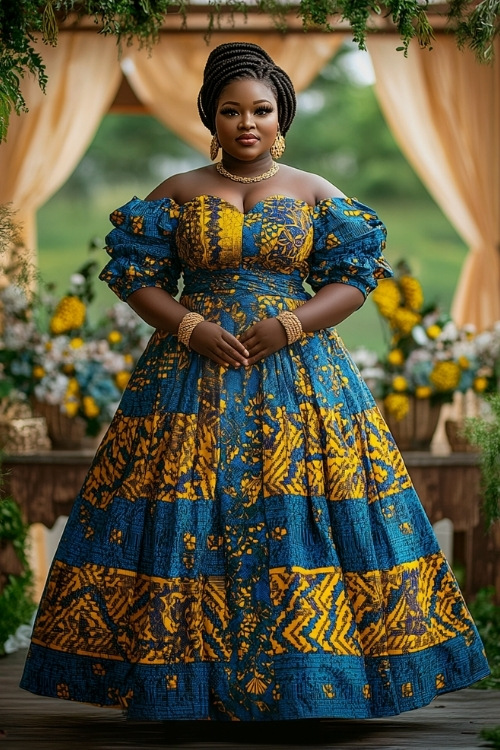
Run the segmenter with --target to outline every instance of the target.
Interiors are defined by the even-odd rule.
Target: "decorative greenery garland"
[[[85,0],[4,0],[0,4],[0,141],[5,139],[11,112],[26,111],[26,103],[20,89],[20,80],[28,73],[36,77],[42,90],[46,88],[47,78],[42,57],[34,48],[35,35],[40,33],[45,44],[57,46],[58,24],[70,14],[93,17],[100,33],[115,35],[119,43],[129,44],[134,39],[149,47],[155,43],[166,14],[175,13],[186,18],[189,5],[188,0]],[[382,5],[373,0],[301,0],[297,3],[278,0],[256,0],[256,12],[270,15],[278,29],[286,30],[286,15],[294,11],[301,19],[305,30],[317,28],[330,32],[332,16],[349,22],[355,43],[363,50],[373,14],[390,16],[402,41],[401,49],[406,56],[409,42],[415,37],[422,47],[432,48],[433,30],[427,14],[429,6],[420,0],[387,0]],[[492,61],[494,52],[494,40],[500,30],[500,0],[481,0],[478,4],[469,0],[452,0],[447,4],[445,15],[460,47],[469,46],[481,61]],[[208,0],[207,33],[211,33],[221,15],[239,12],[248,13],[249,5],[243,0]]]

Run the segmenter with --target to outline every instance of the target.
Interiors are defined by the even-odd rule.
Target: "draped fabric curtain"
[[[214,33],[207,45],[202,33],[193,33],[163,36],[150,55],[145,49],[128,51],[122,66],[129,82],[139,100],[161,121],[184,140],[208,157],[211,136],[200,120],[197,108],[197,96],[202,83],[204,65],[210,51],[219,44],[228,41],[228,34]],[[252,34],[235,32],[230,37],[231,41],[243,41],[256,43],[265,48],[275,62],[288,73],[297,91],[306,88],[325,64],[336,52],[344,38],[343,34],[308,35]]]
[[[456,40],[451,36],[439,36],[430,52],[413,47],[406,59],[395,48],[394,37],[371,35],[368,44],[376,75],[376,91],[387,122],[408,159],[445,214],[470,247],[454,298],[452,314],[458,324],[473,323],[482,331],[500,318],[500,46],[497,42],[494,65],[479,64],[470,51],[457,49]]]
[[[109,108],[118,87],[121,75],[116,46],[114,39],[84,32],[60,33],[57,49],[40,44],[40,50],[47,67],[48,80],[46,96],[41,92],[35,78],[26,78],[23,82],[23,93],[29,108],[29,113],[11,117],[6,144],[0,145],[0,204],[10,203],[17,212],[17,219],[22,225],[23,239],[29,251],[34,251],[36,244],[35,218],[37,209],[62,185],[73,171],[87,148],[104,114]]]

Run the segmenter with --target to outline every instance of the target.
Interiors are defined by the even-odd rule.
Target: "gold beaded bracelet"
[[[177,335],[178,340],[182,343],[189,349],[189,344],[191,335],[195,327],[201,322],[205,320],[203,316],[195,312],[188,312],[182,319],[179,325]]]
[[[276,317],[284,327],[287,337],[287,341],[289,345],[292,344],[301,338],[303,331],[302,325],[300,320],[292,311],[283,311],[276,316]]]

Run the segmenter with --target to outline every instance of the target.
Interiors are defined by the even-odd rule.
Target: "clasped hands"
[[[242,367],[248,367],[274,353],[287,344],[287,336],[283,325],[275,318],[266,318],[254,324],[238,338],[230,333],[218,324],[208,321],[204,321],[197,324],[192,333],[189,342],[190,348],[200,354],[223,366]]]

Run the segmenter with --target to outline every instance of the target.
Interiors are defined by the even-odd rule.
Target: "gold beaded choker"
[[[271,168],[262,174],[251,177],[244,177],[232,174],[226,170],[221,162],[219,162],[215,165],[217,170],[222,176],[241,183],[254,183],[269,179],[277,173],[279,169],[279,164],[273,161]]]

